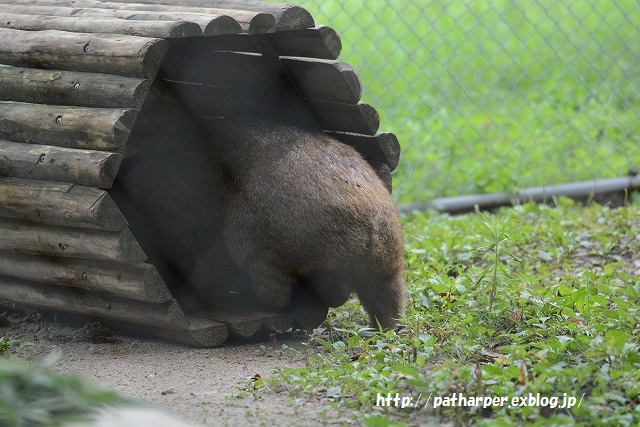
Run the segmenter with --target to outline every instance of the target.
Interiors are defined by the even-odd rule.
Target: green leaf
[[[605,334],[604,338],[610,348],[616,350],[616,352],[620,352],[625,344],[629,341],[630,335],[622,330],[609,329]]]

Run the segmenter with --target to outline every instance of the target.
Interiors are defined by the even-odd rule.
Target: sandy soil
[[[305,365],[305,335],[289,333],[272,340],[250,343],[228,343],[223,347],[212,349],[197,349],[152,338],[129,335],[115,331],[114,336],[115,342],[93,343],[87,341],[81,325],[74,326],[46,320],[36,322],[13,315],[8,317],[8,324],[0,326],[0,336],[20,337],[23,342],[31,342],[24,356],[31,359],[42,359],[55,352],[59,357],[52,367],[57,372],[78,374],[91,381],[110,387],[125,395],[166,408],[183,420],[196,425],[216,426],[299,425],[307,426],[350,423],[349,418],[339,414],[325,402],[290,398],[285,391],[252,391],[251,378],[257,374],[267,380],[275,367],[300,367]],[[300,352],[282,350],[282,344]]]

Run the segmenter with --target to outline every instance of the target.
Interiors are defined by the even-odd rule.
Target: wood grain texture
[[[40,309],[50,311],[58,311],[82,315],[93,318],[122,321],[138,325],[144,325],[160,329],[181,330],[187,329],[190,325],[189,321],[176,301],[172,299],[165,303],[146,303],[76,288],[35,283],[5,276],[0,276],[0,300],[14,304],[19,307]]]
[[[140,109],[151,85],[151,80],[118,76],[109,74],[51,70],[47,70],[19,67],[0,67],[0,101],[5,101],[88,107],[113,108],[131,108]]]
[[[329,135],[339,140],[344,143],[352,146],[362,154],[367,160],[385,163],[391,171],[395,170],[399,162],[401,150],[397,137],[393,133],[383,132],[379,132],[372,136],[345,132],[325,132]]]
[[[380,118],[378,113],[375,108],[368,104],[360,102],[356,104],[348,104],[331,102],[315,101],[308,101],[307,104],[318,120],[322,129],[332,131],[338,131],[369,135],[374,135],[378,131],[380,123]]]
[[[336,102],[350,104],[355,104],[359,102],[362,95],[362,90],[359,78],[353,67],[344,62],[297,57],[280,57],[296,85],[307,100]]]
[[[28,31],[0,28],[0,63],[16,66],[113,74],[133,77],[150,78],[155,75],[166,51],[167,43],[162,39],[111,34],[72,33],[58,30]],[[4,11],[11,6],[3,6]]]
[[[260,316],[250,313],[244,313],[233,310],[226,310],[224,311],[211,311],[194,313],[196,317],[210,319],[222,323],[226,326],[230,336],[244,338],[252,337],[261,329],[263,320]]]
[[[0,217],[22,220],[47,225],[69,226],[108,231],[122,231],[128,224],[126,220],[109,195],[104,190],[72,184],[0,177]]]
[[[2,7],[8,12],[19,14],[24,14],[67,17],[71,16],[94,19],[104,19],[115,18],[128,21],[167,22],[173,22],[177,20],[200,26],[200,34],[209,35],[232,34],[242,31],[242,27],[236,20],[229,16],[223,15],[194,13],[177,10],[173,11],[150,11],[106,9],[89,7],[65,7],[57,5],[13,5],[9,4]]]
[[[39,283],[61,286],[69,286],[95,292],[103,292],[120,297],[148,302],[161,303],[169,301],[172,297],[168,289],[158,273],[155,267],[149,264],[132,264],[76,259],[62,259],[54,257],[17,255],[7,252],[0,252],[0,276],[11,277]]]
[[[16,142],[49,145],[61,147],[117,152],[121,152],[133,125],[137,111],[132,109],[117,109],[74,107],[52,106],[40,104],[34,104],[0,103],[0,138]]]
[[[19,11],[18,13],[37,15],[99,17],[107,18],[112,17],[129,20],[152,20],[167,21],[178,20],[196,23],[200,26],[204,35],[211,35],[232,34],[242,32],[251,34],[270,33],[276,31],[276,18],[270,13],[266,12],[242,10],[230,8],[203,7],[184,5],[164,4],[112,2],[93,0],[75,0],[70,7],[60,7],[58,0],[35,0],[26,5],[7,4],[9,11]],[[0,0],[0,4],[5,3],[11,3],[6,0]]]
[[[73,149],[34,144],[16,143],[0,139],[0,176],[74,183],[103,188],[111,188],[122,159],[122,154],[97,151]]]
[[[157,38],[192,37],[203,35],[201,27],[196,22],[174,21],[149,21],[142,20],[138,21],[123,19],[119,17],[98,17],[54,16],[39,14],[20,14],[0,12],[0,28],[8,28],[31,31],[54,30],[83,33],[90,33],[95,32]]]
[[[211,348],[220,346],[226,341],[229,335],[227,328],[224,324],[209,319],[205,319],[193,316],[187,316],[189,323],[187,328],[179,330],[159,328],[158,327],[141,325],[116,321],[111,321],[110,324],[116,325],[121,329],[130,331],[136,333],[141,333],[164,338],[198,348]]]
[[[123,262],[140,263],[146,261],[147,257],[127,227],[119,232],[112,232],[66,227],[44,226],[27,222],[4,218],[0,218],[0,250],[25,255],[40,255],[56,257],[106,260]]]
[[[338,58],[342,48],[342,44],[340,38],[332,28],[322,25],[311,28],[283,31],[279,31],[273,34],[269,34],[269,38],[276,51],[282,56],[305,57],[334,60]]]
[[[241,1],[233,0],[150,0],[145,3],[161,5],[172,5],[184,7],[200,7],[233,10],[238,10],[272,14],[276,21],[276,29],[279,31],[313,27],[315,24],[312,16],[307,10],[299,6],[282,3],[275,3],[252,0],[245,0]],[[139,3],[141,0],[123,0],[122,3]],[[1,0],[5,2],[9,2],[14,0]]]

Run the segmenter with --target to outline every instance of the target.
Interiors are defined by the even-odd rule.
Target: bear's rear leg
[[[279,308],[286,307],[290,302],[292,290],[296,284],[297,280],[290,271],[277,263],[267,258],[263,258],[253,261],[247,268],[252,284],[254,290],[259,299],[264,303],[270,306]]]
[[[348,275],[342,274],[335,270],[324,269],[322,270],[316,270],[306,274],[303,278],[304,283],[307,284],[320,301],[330,307],[338,307],[344,304],[349,297],[351,290],[348,284]]]

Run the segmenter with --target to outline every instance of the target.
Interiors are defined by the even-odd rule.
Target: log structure
[[[151,264],[110,192],[124,157],[130,152],[152,150],[159,123],[178,119],[182,113],[204,120],[244,113],[261,114],[277,107],[296,120],[313,120],[327,133],[357,149],[374,167],[391,191],[391,171],[398,165],[399,145],[394,134],[379,131],[380,120],[376,109],[361,101],[362,87],[353,67],[337,60],[342,45],[334,29],[316,23],[308,11],[295,5],[235,0],[0,0],[0,305],[63,312],[84,316],[128,329],[206,347],[218,346],[230,336],[250,337],[261,331],[285,331],[293,326],[312,328],[324,321],[327,307],[301,304],[274,312],[253,311],[231,306],[208,312],[189,312],[181,300],[170,292],[155,266]]]

